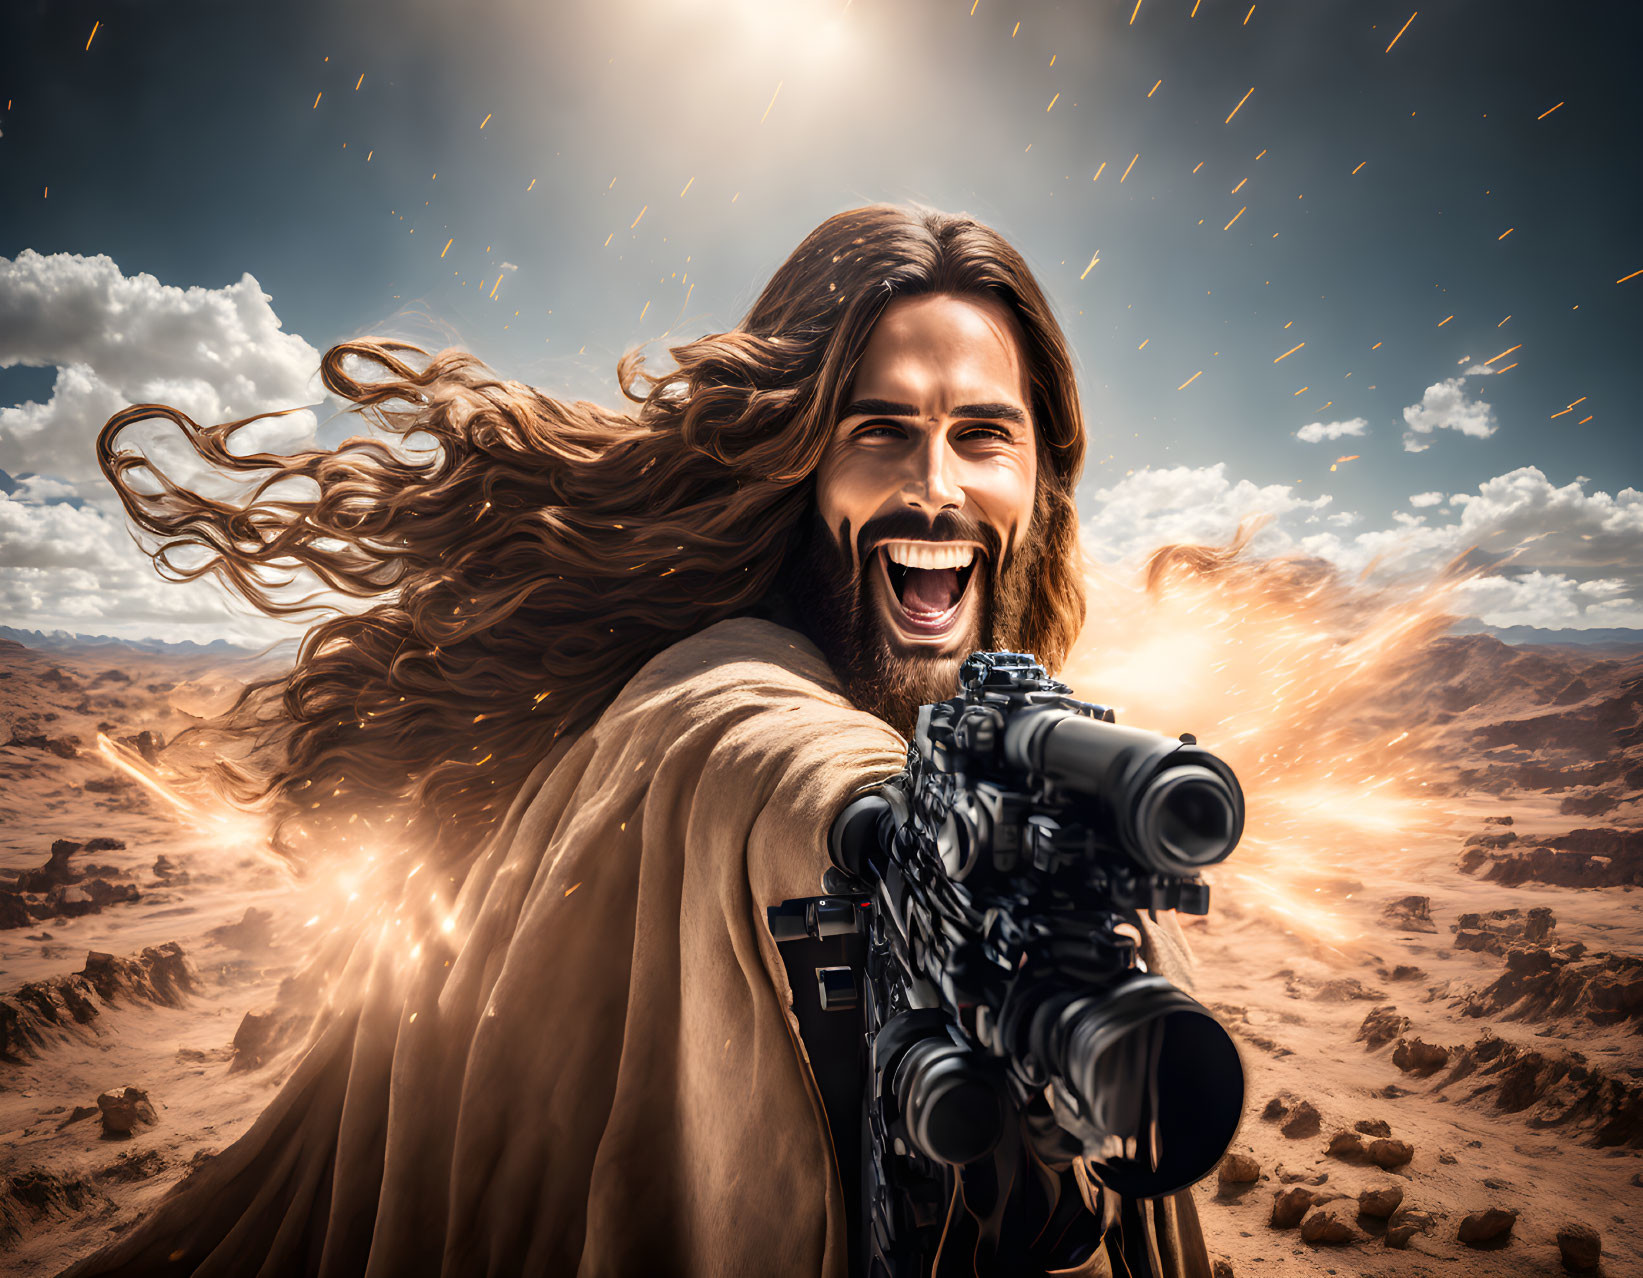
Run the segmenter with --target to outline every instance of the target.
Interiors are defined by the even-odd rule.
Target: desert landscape
[[[1227,1159],[1194,1191],[1218,1275],[1643,1273],[1643,1051],[1643,648],[1511,647],[1488,635],[1444,636],[1407,654],[1366,711],[1376,732],[1415,731],[1399,775],[1421,774],[1422,800],[1397,822],[1377,825],[1357,812],[1302,814],[1294,801],[1263,824],[1260,789],[1245,775],[1252,810],[1246,848],[1215,875],[1212,914],[1185,927],[1198,963],[1197,992],[1239,1041],[1248,1080],[1246,1117]],[[316,884],[298,879],[243,826],[197,808],[137,775],[165,776],[167,745],[266,665],[217,652],[149,650],[113,643],[45,647],[0,640],[0,1270],[50,1275],[126,1227],[184,1176],[243,1132],[277,1088],[301,1047],[289,1018],[296,979],[315,950]],[[1293,860],[1277,892],[1274,865]]]

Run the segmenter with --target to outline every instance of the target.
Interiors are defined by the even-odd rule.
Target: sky
[[[181,0],[8,0],[0,19],[0,625],[98,634],[259,642],[283,632],[236,609],[212,586],[161,583],[133,544],[91,448],[102,422],[129,403],[170,402],[203,422],[313,404],[256,429],[259,446],[290,447],[354,433],[313,376],[332,343],[368,333],[469,348],[500,372],[558,395],[614,403],[617,357],[734,326],[784,256],[827,215],[868,201],[914,201],[989,221],[1021,249],[1054,303],[1077,357],[1091,448],[1079,506],[1096,557],[1130,567],[1165,540],[1224,541],[1247,514],[1271,514],[1256,551],[1320,556],[1373,581],[1429,573],[1474,546],[1503,562],[1459,599],[1479,624],[1643,628],[1643,453],[1630,379],[1643,343],[1643,158],[1638,6],[1411,0],[1011,0],[482,0],[225,5]]]

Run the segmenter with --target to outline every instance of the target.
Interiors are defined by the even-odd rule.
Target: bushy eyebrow
[[[1009,403],[995,402],[964,405],[954,408],[949,415],[955,418],[1002,420],[1025,424],[1027,415],[1019,408]],[[860,399],[848,404],[843,413],[844,418],[860,416],[916,417],[919,411],[912,405],[877,399]]]

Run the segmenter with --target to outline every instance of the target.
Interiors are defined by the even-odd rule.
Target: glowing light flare
[[[1413,21],[1416,16],[1418,16],[1418,11],[1414,11],[1404,25],[1394,37],[1387,47],[1386,52],[1389,53]]]
[[[1234,108],[1224,122],[1230,124],[1231,119],[1235,116],[1254,91],[1253,85]]]

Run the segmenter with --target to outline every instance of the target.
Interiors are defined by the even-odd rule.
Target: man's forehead
[[[1025,363],[1015,319],[1002,304],[990,298],[931,295],[893,300],[873,328],[846,400],[874,399],[913,403],[921,411],[942,411],[958,404],[986,401],[1015,400],[1026,406]]]

